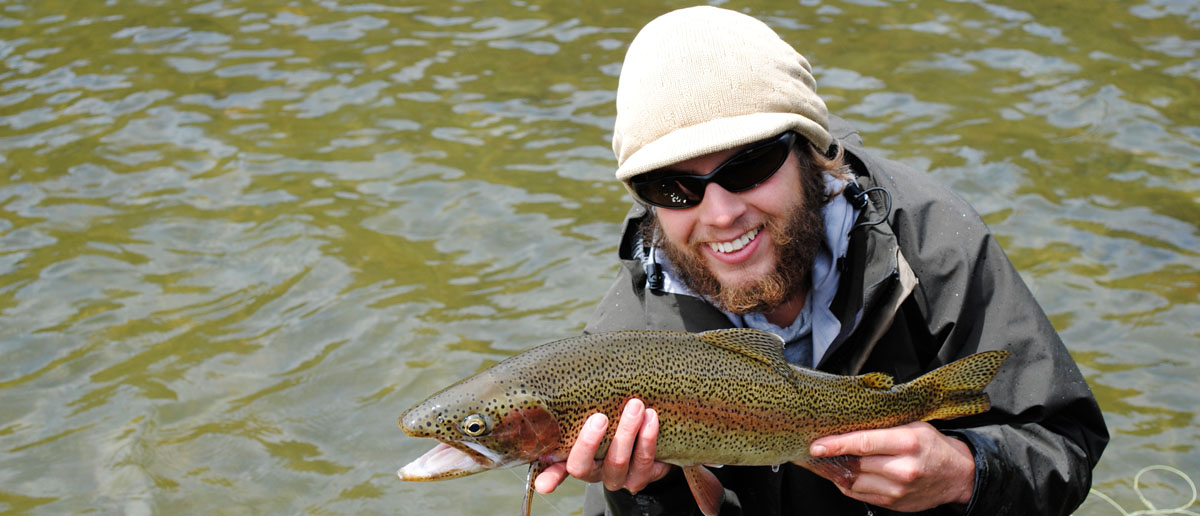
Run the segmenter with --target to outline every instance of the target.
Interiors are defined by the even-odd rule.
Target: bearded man
[[[807,60],[764,24],[746,15],[709,6],[669,12],[645,26],[629,47],[619,81],[613,144],[618,164],[616,174],[637,201],[628,215],[619,249],[622,269],[585,330],[654,329],[700,331],[737,326],[773,331],[785,340],[785,356],[790,363],[840,374],[882,371],[903,382],[969,354],[1001,348],[1012,354],[988,389],[993,409],[978,416],[825,437],[812,443],[812,456],[860,455],[859,476],[840,485],[800,467],[726,467],[714,470],[725,489],[719,514],[1010,514],[1068,515],[1089,491],[1092,470],[1109,438],[1100,411],[1084,379],[1039,305],[978,216],[964,201],[928,177],[864,151],[861,138],[845,121],[827,114]],[[589,417],[567,461],[547,468],[534,482],[540,492],[550,492],[568,475],[590,481],[583,514],[697,514],[697,506],[679,469],[653,461],[658,422],[655,411],[636,399],[628,402],[614,430],[603,413]],[[612,442],[603,460],[594,459],[610,430]]]

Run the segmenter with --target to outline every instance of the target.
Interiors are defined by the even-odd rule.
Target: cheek
[[[801,183],[800,171],[796,168],[794,155],[785,164],[783,168],[757,188],[740,194],[745,201],[759,211],[772,216],[786,216],[804,203],[804,188]]]
[[[694,216],[690,213],[697,209],[694,208],[690,210],[678,210],[656,209],[655,216],[659,219],[659,224],[667,240],[677,245],[684,246],[688,243],[691,234],[695,224]]]

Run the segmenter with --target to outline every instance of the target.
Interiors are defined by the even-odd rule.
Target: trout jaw
[[[437,439],[439,444],[397,471],[397,475],[403,480],[414,481],[428,481],[455,478],[509,465],[503,456],[469,437],[459,441],[458,416],[442,416],[449,410],[432,398],[402,414],[399,420],[399,426],[408,436]]]
[[[495,461],[469,448],[464,450],[459,448],[463,443],[451,443],[441,442],[432,449],[398,470],[397,474],[400,479],[408,481],[430,481],[461,477],[495,468],[497,465]]]

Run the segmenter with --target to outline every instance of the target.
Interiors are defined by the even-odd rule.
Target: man
[[[789,362],[840,374],[883,371],[903,382],[956,359],[988,349],[1008,349],[1012,355],[988,389],[993,409],[982,415],[821,438],[811,446],[813,456],[861,455],[861,473],[841,486],[799,467],[726,467],[713,470],[725,488],[720,514],[889,514],[896,511],[936,514],[1069,514],[1086,497],[1094,467],[1108,439],[1102,416],[1083,378],[1047,318],[980,219],[966,203],[927,177],[863,151],[861,138],[844,121],[828,115],[806,60],[762,22],[724,8],[698,7],[668,13],[647,25],[630,45],[619,82],[613,146],[618,160],[617,176],[638,201],[628,215],[619,249],[623,267],[586,331],[646,328],[697,331],[736,326],[763,329],[782,335]],[[537,478],[538,491],[551,492],[568,474],[590,482],[583,514],[699,514],[680,469],[653,461],[658,422],[653,408],[631,399],[613,430],[602,413],[588,419],[566,463],[555,464]],[[608,431],[613,440],[603,460],[593,460]]]

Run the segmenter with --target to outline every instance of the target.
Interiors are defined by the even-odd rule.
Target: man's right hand
[[[609,491],[626,489],[635,494],[649,484],[664,477],[670,470],[671,466],[654,460],[659,426],[657,415],[654,410],[645,408],[643,402],[636,398],[629,400],[626,404],[610,445],[603,461],[594,460],[608,430],[608,418],[602,413],[593,414],[585,422],[565,462],[555,463],[539,474],[534,483],[537,491],[544,494],[550,493],[570,475],[587,482],[602,482]]]

